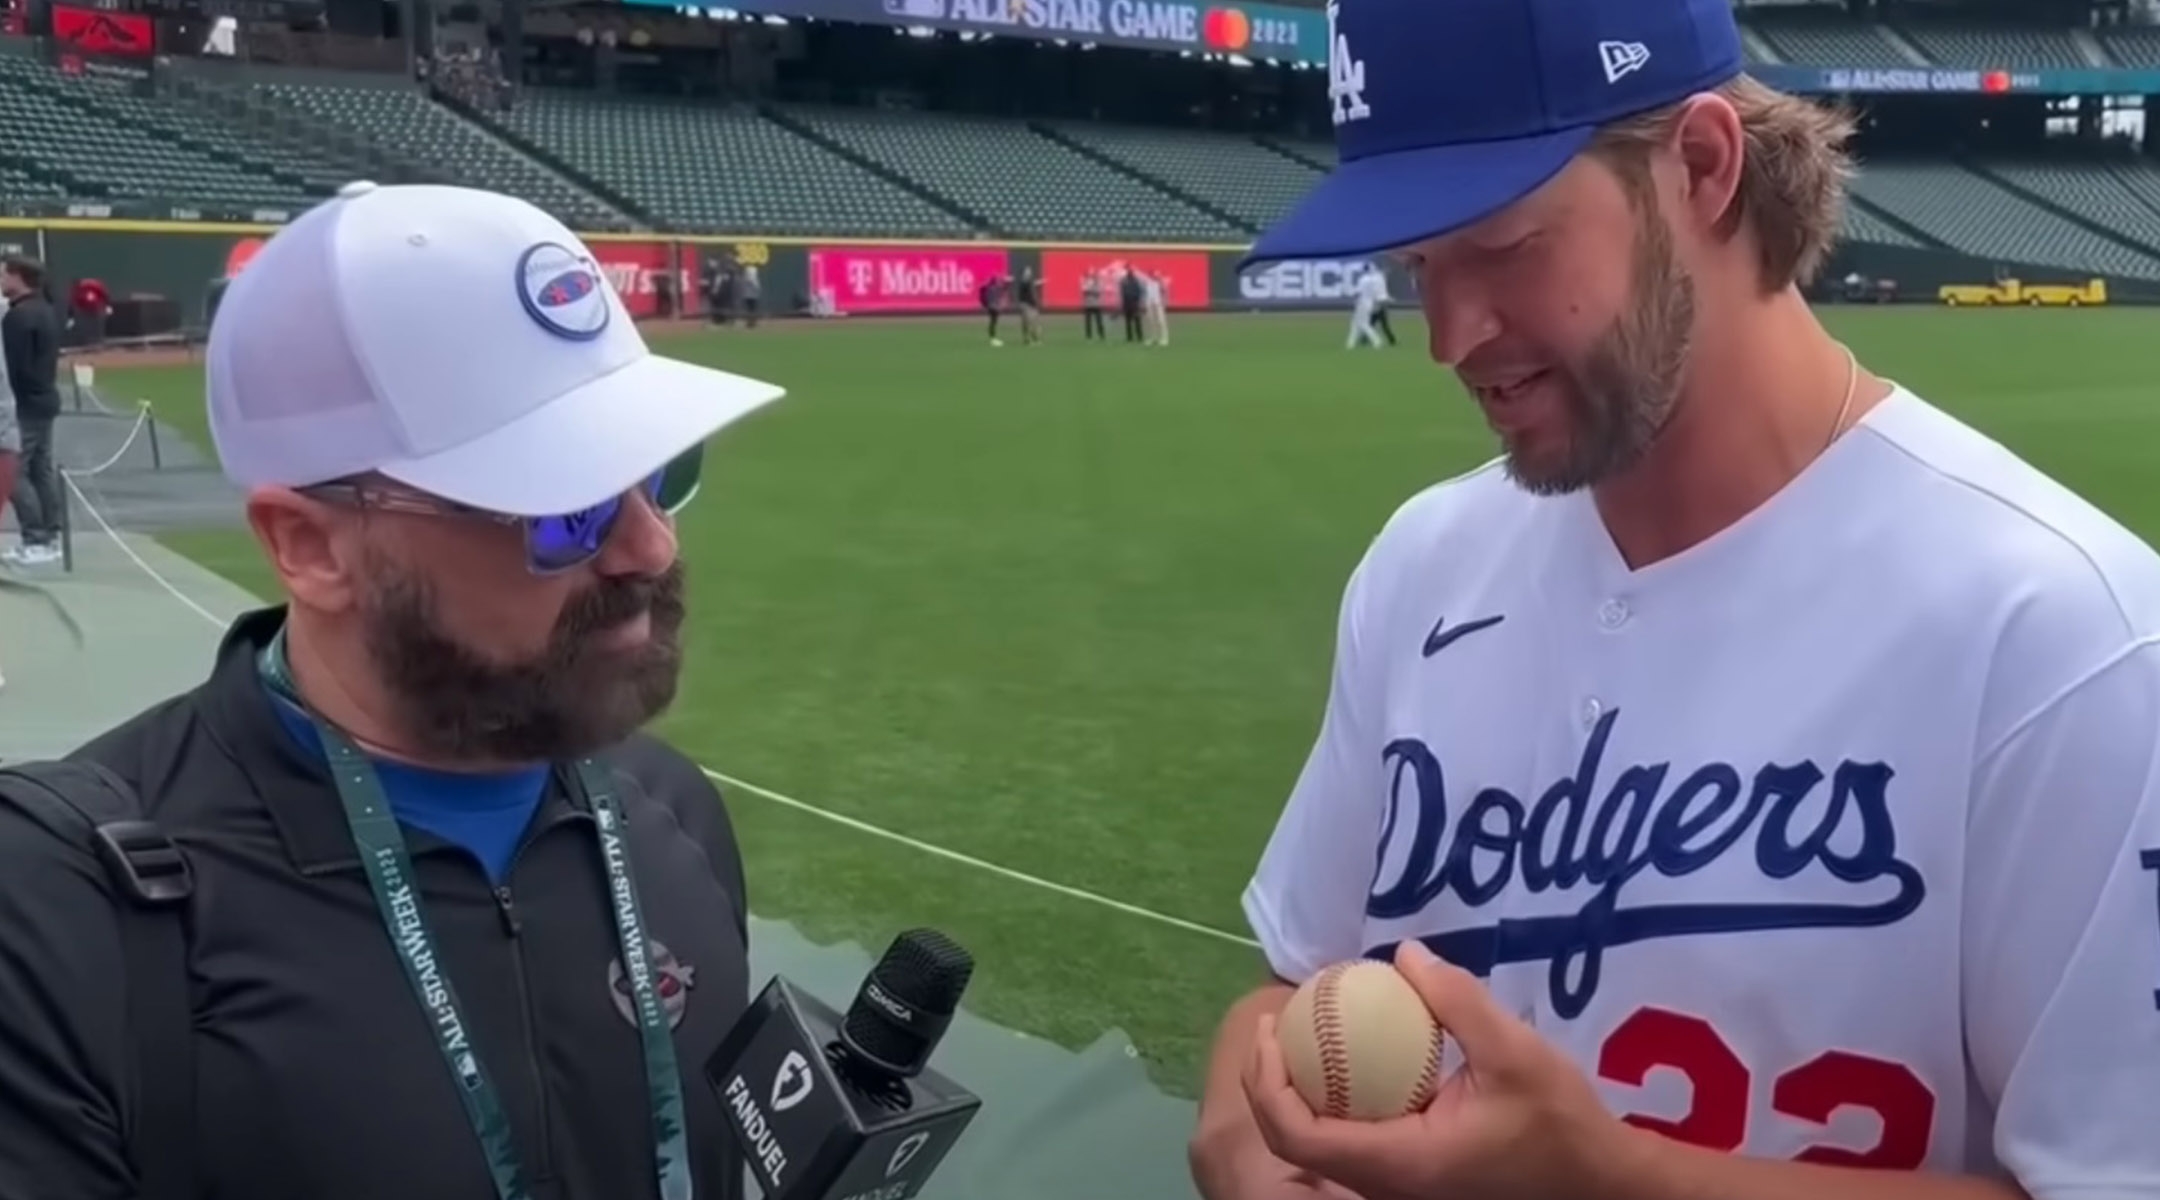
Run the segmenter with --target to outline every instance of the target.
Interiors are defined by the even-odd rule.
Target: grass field
[[[714,444],[706,489],[681,528],[696,612],[687,683],[664,731],[701,763],[811,804],[1039,878],[1242,936],[1237,896],[1306,750],[1323,696],[1335,603],[1345,575],[1391,508],[1420,487],[1490,455],[1491,439],[1448,375],[1426,360],[1416,319],[1398,320],[1406,345],[1390,353],[1342,351],[1342,317],[1181,318],[1167,350],[1079,344],[1076,320],[1055,324],[1049,347],[988,349],[972,324],[864,323],[682,336],[661,349],[786,383],[792,398]],[[1216,1015],[1261,969],[1249,948],[931,854],[741,792],[730,803],[747,848],[752,907],[820,939],[851,937],[875,948],[908,924],[944,927],[978,954],[971,1004],[984,1017],[1079,1046],[1113,1025],[1129,1031],[1167,1087],[1190,1089]],[[2151,537],[2160,537],[2160,318],[2141,311],[1843,310],[1828,317],[1870,365],[2003,439]],[[104,373],[108,393],[152,400],[167,421],[200,431],[200,377],[188,371]],[[259,592],[267,584],[244,533],[176,534],[171,544]]]

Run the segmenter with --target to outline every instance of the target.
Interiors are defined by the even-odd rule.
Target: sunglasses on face
[[[596,557],[614,530],[632,496],[641,493],[656,510],[673,518],[696,495],[702,479],[702,444],[678,456],[627,493],[578,512],[557,516],[521,517],[475,508],[390,484],[355,481],[332,482],[295,489],[303,494],[355,507],[427,516],[454,516],[522,527],[530,571],[545,576],[574,568]]]

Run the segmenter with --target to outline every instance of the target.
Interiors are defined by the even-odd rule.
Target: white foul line
[[[1035,876],[889,830],[856,818],[833,812],[754,784],[734,778],[708,768],[700,768],[715,781],[854,830],[1027,885],[1240,946],[1259,949],[1257,942],[1243,936]]]
[[[700,766],[705,775],[729,787],[878,838],[1024,884],[1196,934],[1248,948],[1259,949],[1257,941],[1233,933],[1042,878],[893,831]],[[105,519],[71,479],[67,484],[103,531],[110,536],[134,564],[175,599],[221,631],[230,623],[216,617],[145,561]]]

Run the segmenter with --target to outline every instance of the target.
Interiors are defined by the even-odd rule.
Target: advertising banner
[[[1224,306],[1266,309],[1349,308],[1353,304],[1359,280],[1369,272],[1385,269],[1372,259],[1299,260],[1258,265],[1235,273],[1234,299],[1226,298]],[[1407,277],[1397,269],[1387,273],[1391,301],[1409,303],[1413,298]],[[1234,270],[1235,260],[1226,256],[1223,263]]]
[[[977,290],[992,277],[1010,274],[1010,254],[1006,249],[985,247],[833,246],[813,248],[809,254],[809,281],[814,292],[824,292],[836,309],[844,313],[955,312],[978,308]]]
[[[1057,39],[1156,50],[1209,52],[1318,65],[1327,62],[1326,16],[1321,9],[1270,3],[1204,3],[1191,0],[743,0],[740,11],[861,23],[937,28],[1045,40]],[[671,0],[629,0],[672,7]]]
[[[94,56],[147,59],[153,55],[154,33],[152,21],[143,15],[55,4],[51,10],[53,36],[58,48],[65,52]]]
[[[1837,94],[1868,95],[1891,94],[2054,95],[2100,94],[2143,95],[2160,91],[2160,71],[2150,69],[2066,68],[2015,71],[1998,66],[1873,68],[1869,67],[1823,67],[1782,64],[1750,64],[1748,73],[1774,88],[1796,94]]]
[[[684,308],[684,298],[698,300],[699,260],[696,246],[681,244],[679,267],[670,261],[678,246],[669,241],[629,241],[595,240],[589,245],[604,275],[615,289],[633,318],[643,319],[664,315],[661,288],[674,268],[672,316],[695,310]]]
[[[1081,305],[1081,281],[1086,274],[1095,273],[1102,279],[1102,303],[1107,310],[1118,308],[1118,282],[1129,268],[1165,281],[1165,306],[1171,309],[1203,309],[1210,306],[1210,255],[1204,251],[1153,251],[1122,248],[1118,249],[1047,249],[1041,252],[1045,307],[1052,310],[1077,310]]]

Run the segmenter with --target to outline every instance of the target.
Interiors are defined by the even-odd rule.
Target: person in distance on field
[[[1848,120],[1749,79],[1729,0],[1335,0],[1328,91],[1340,165],[1252,251],[1258,261],[1396,254],[1418,286],[1433,360],[1451,369],[1500,441],[1498,460],[1418,494],[1391,516],[1348,579],[1321,729],[1243,901],[1273,975],[1223,1020],[1192,1148],[1194,1173],[1209,1200],[1354,1195],[1370,1200],[1823,1200],[2069,1200],[2160,1195],[2160,917],[2160,555],[2086,501],[1914,393],[1862,367],[1801,297],[1839,222]],[[1294,988],[1332,962],[1393,957],[1461,1048],[1461,1066],[1423,1112],[1372,1123],[1320,1119],[1288,1085],[1270,1024]]]
[[[207,345],[208,408],[217,451],[286,601],[235,620],[204,683],[99,736],[75,754],[131,788],[156,831],[130,834],[128,862],[168,880],[174,854],[189,864],[184,971],[152,977],[120,931],[121,879],[14,803],[0,803],[0,1167],[0,1195],[113,1200],[163,1194],[367,1200],[491,1200],[519,1196],[740,1198],[743,1163],[701,1068],[749,1002],[741,857],[714,786],[686,757],[639,731],[676,694],[685,609],[672,513],[693,493],[704,441],[782,394],[771,385],[653,356],[585,245],[524,200],[466,188],[353,184],[278,232],[230,287]],[[179,988],[178,1045],[130,1022],[135,995]],[[175,1101],[167,1072],[176,1056],[194,1064]],[[155,1146],[134,1141],[149,1116],[168,1134]]]

